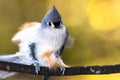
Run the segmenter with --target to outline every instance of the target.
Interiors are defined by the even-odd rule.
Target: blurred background
[[[53,5],[55,5],[60,13],[61,13],[63,21],[72,37],[73,37],[74,41],[72,48],[66,49],[64,51],[63,56],[62,56],[64,61],[67,65],[74,66],[95,65],[100,65],[119,64],[120,62],[120,11],[120,0],[68,0],[11,0],[9,3],[8,0],[0,0],[0,49],[0,53],[5,54],[10,54],[14,53],[18,51],[18,46],[11,42],[11,40],[12,36],[17,32],[17,28],[21,25],[26,22],[36,21],[41,22],[41,20],[45,14],[52,6]],[[102,80],[119,80],[120,78],[120,74],[113,74],[109,75],[83,75],[77,76],[57,77],[51,77],[50,80]],[[17,75],[3,80],[6,80],[35,80],[42,80],[43,78],[44,77],[34,75],[24,74],[19,74]]]

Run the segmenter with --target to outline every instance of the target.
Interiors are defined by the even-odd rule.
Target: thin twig
[[[96,66],[82,66],[72,67],[66,68],[64,75],[62,73],[60,70],[61,69],[59,69],[55,71],[48,69],[50,68],[44,67],[40,67],[40,71],[38,75],[42,75],[57,76],[66,76],[70,75],[68,76],[73,75],[88,75],[88,74],[90,75],[95,74],[93,75],[98,74],[109,74],[116,73],[120,73],[120,64],[115,64],[117,65],[110,65]],[[35,71],[35,70],[34,66],[30,65],[26,65],[14,63],[8,62],[0,61],[0,69],[2,70],[16,72],[31,74],[36,74]]]

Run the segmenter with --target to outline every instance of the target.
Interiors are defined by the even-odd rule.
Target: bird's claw
[[[40,70],[40,66],[38,62],[36,62],[34,63],[35,69],[36,74],[38,74]]]
[[[60,69],[60,70],[62,74],[63,75],[64,75],[66,70],[65,67],[61,66]]]

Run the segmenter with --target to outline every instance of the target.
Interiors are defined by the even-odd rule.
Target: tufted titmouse
[[[42,22],[41,23],[35,22],[30,23],[26,23],[21,27],[19,32],[15,34],[13,38],[12,37],[12,41],[17,43],[19,47],[19,53],[18,51],[15,55],[7,56],[0,56],[0,60],[8,60],[6,59],[7,57],[9,61],[10,60],[16,57],[17,57],[16,60],[18,59],[19,61],[15,62],[18,63],[29,65],[34,64],[35,66],[35,70],[37,74],[40,70],[39,66],[45,66],[50,68],[51,69],[56,70],[59,66],[63,71],[64,67],[68,67],[68,66],[64,64],[61,58],[62,50],[63,52],[64,47],[70,46],[72,42],[71,38],[68,33],[64,24],[62,21],[61,16],[55,7],[54,5],[46,14],[42,20]],[[12,62],[14,62],[13,60]]]

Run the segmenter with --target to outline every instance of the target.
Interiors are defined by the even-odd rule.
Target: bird
[[[13,56],[7,56],[8,59],[9,57],[9,60],[16,56],[19,57],[20,61],[19,63],[29,65],[34,65],[35,67],[35,72],[38,74],[40,70],[40,66],[43,66],[48,67],[53,70],[57,70],[55,69],[60,68],[62,71],[63,69],[63,75],[64,73],[65,67],[70,67],[64,63],[62,59],[62,54],[65,47],[70,47],[72,44],[72,39],[68,32],[66,27],[65,26],[63,22],[60,14],[56,8],[55,6],[51,6],[53,7],[46,13],[41,22],[28,22],[24,24],[20,27],[18,32],[13,36],[12,41],[18,45],[19,49],[19,51]],[[6,57],[0,57],[0,60],[6,58]]]
[[[65,46],[70,46],[71,42],[71,39],[63,22],[61,18],[61,16],[55,6],[53,6],[46,14],[42,20],[42,22],[40,23],[36,22],[24,24],[21,29],[21,31],[20,31],[16,34],[15,35],[12,39],[13,42],[18,42],[19,49],[19,53],[23,56],[24,56],[25,59],[24,59],[26,63],[30,64],[31,62],[34,63],[36,64],[34,65],[45,66],[50,67],[52,69],[56,69],[58,67],[66,67],[68,66],[64,64],[61,58],[61,55],[63,50]]]

